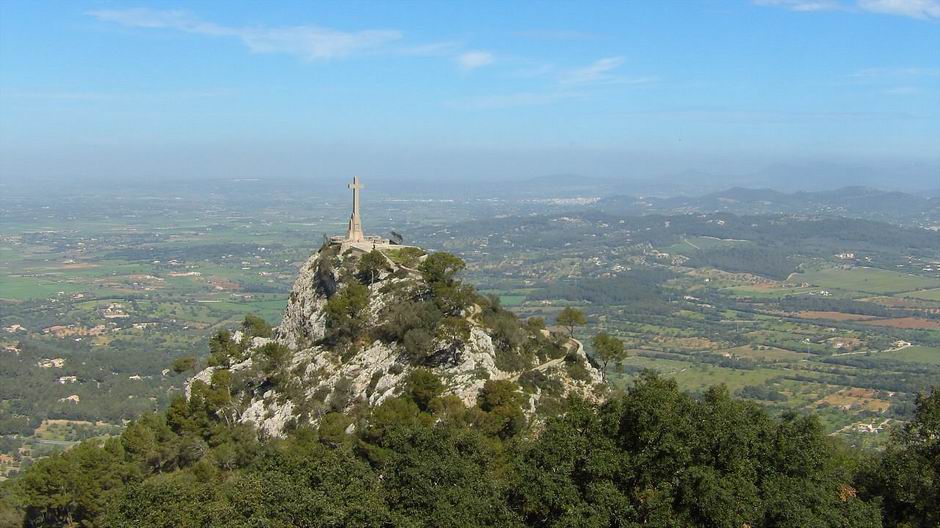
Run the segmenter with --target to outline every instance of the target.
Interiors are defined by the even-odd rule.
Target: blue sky
[[[561,171],[600,176],[648,177],[682,171],[740,174],[783,162],[932,167],[940,164],[940,0],[680,0],[621,2],[6,2],[0,4],[0,164],[4,177],[109,175],[148,176],[302,175],[352,171],[379,176],[522,178]]]

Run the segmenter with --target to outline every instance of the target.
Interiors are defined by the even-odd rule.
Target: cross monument
[[[360,215],[360,189],[365,188],[359,181],[358,176],[355,176],[352,183],[347,186],[353,191],[353,207],[352,214],[349,221],[348,229],[346,238],[348,241],[359,242],[365,242]]]

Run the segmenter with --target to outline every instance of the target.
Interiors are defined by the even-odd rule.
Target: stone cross
[[[365,239],[362,229],[360,214],[360,189],[365,188],[359,181],[358,175],[347,187],[353,191],[353,210],[349,222],[346,239],[350,241],[361,242]]]

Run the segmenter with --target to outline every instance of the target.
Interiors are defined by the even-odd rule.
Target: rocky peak
[[[370,409],[403,392],[408,379],[418,369],[431,372],[443,385],[443,396],[455,398],[468,407],[475,406],[487,380],[503,380],[520,393],[525,415],[531,419],[556,406],[571,393],[593,400],[602,398],[606,390],[600,371],[591,364],[578,341],[546,330],[541,320],[522,321],[500,307],[496,298],[483,296],[455,278],[464,267],[461,259],[446,253],[429,254],[418,248],[404,246],[370,251],[333,245],[324,246],[304,264],[292,289],[282,321],[269,338],[239,334],[214,338],[210,367],[193,377],[208,387],[223,379],[228,383],[233,397],[228,409],[233,420],[254,424],[268,436],[282,436],[291,425],[316,424],[326,413],[337,412],[353,416],[366,416]]]

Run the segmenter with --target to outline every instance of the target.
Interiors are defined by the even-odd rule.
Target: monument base
[[[376,236],[366,236],[359,240],[352,240],[342,236],[334,236],[330,238],[330,245],[335,246],[339,246],[340,253],[345,253],[348,249],[357,252],[367,253],[373,250],[386,250],[399,249],[412,246],[396,244],[387,239]]]

